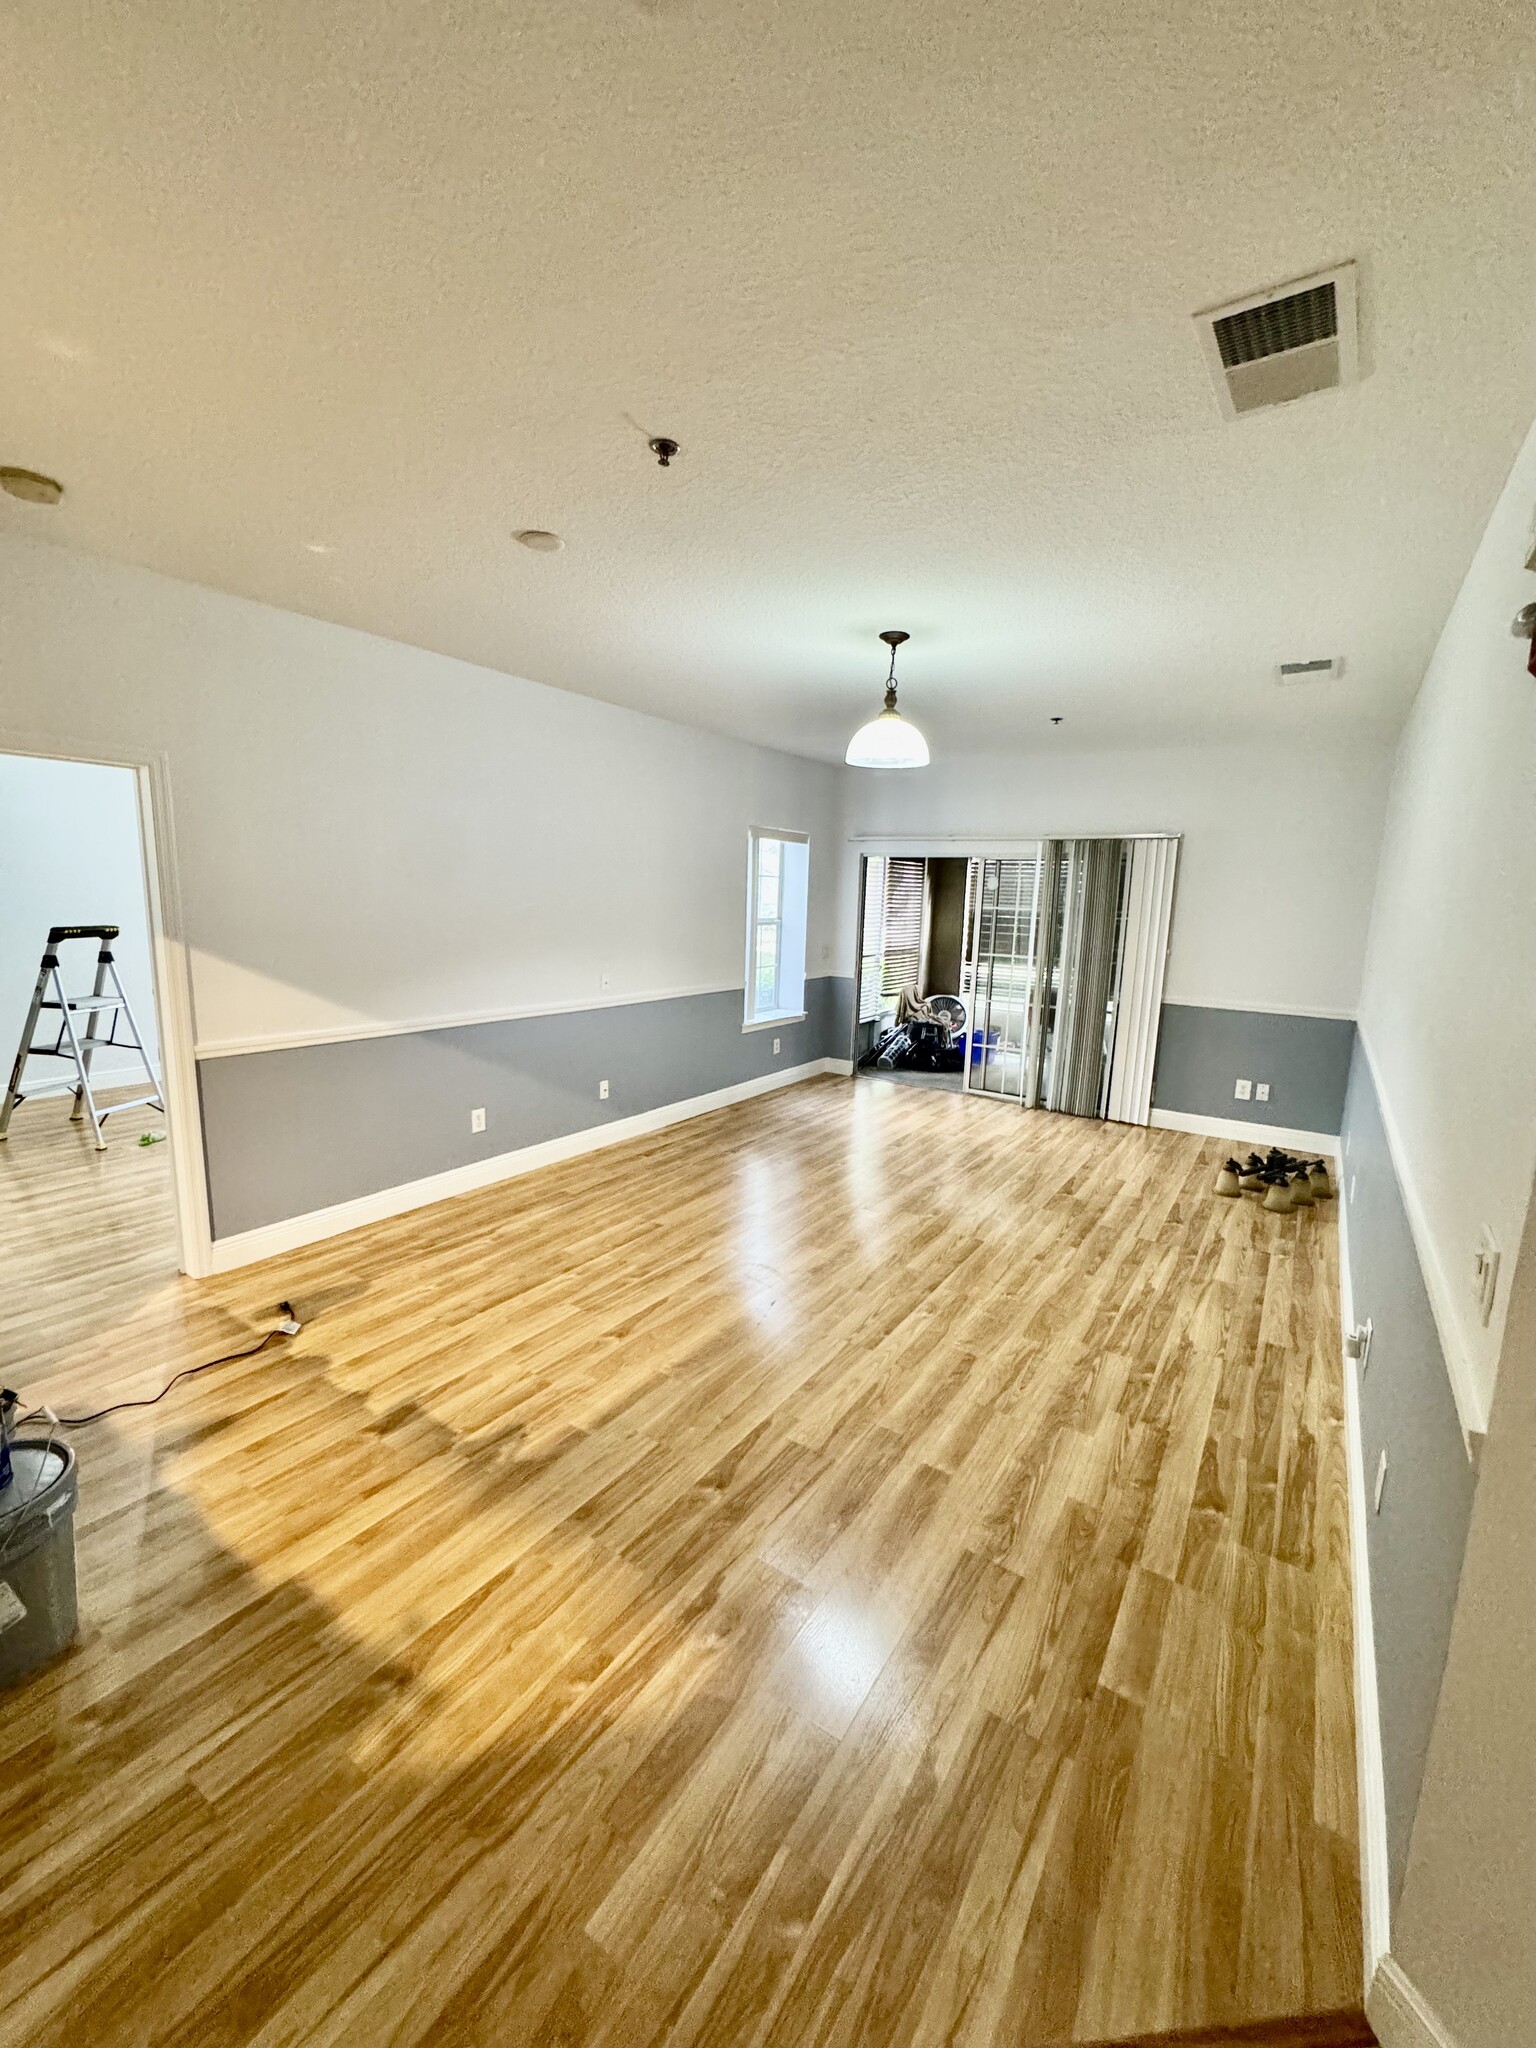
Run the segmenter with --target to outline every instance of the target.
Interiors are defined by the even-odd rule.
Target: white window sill
[[[797,1012],[789,1012],[761,1015],[744,1022],[742,1028],[743,1033],[747,1033],[790,1024],[805,1020],[808,1014],[803,1011]]]

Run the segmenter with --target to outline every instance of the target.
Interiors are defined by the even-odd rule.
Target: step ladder
[[[0,1142],[6,1139],[14,1106],[29,1098],[21,1083],[29,1059],[55,1059],[72,1064],[75,1081],[42,1085],[31,1094],[60,1092],[60,1086],[73,1089],[72,1122],[89,1114],[97,1150],[107,1149],[103,1126],[107,1116],[120,1110],[147,1105],[164,1112],[164,1103],[127,997],[117,972],[111,947],[121,928],[112,925],[51,927],[49,931],[32,1000],[0,1113]],[[93,1055],[104,1047],[133,1050],[138,1054],[152,1092],[103,1107],[98,1106],[91,1085],[90,1072]],[[66,941],[93,938],[99,942],[94,988],[88,996],[67,997],[61,980],[58,947]],[[34,1035],[43,1013],[58,1013],[58,1030],[54,1044],[35,1044]],[[84,1033],[76,1030],[76,1018],[85,1017]],[[98,1026],[108,1019],[107,1035],[102,1036]]]

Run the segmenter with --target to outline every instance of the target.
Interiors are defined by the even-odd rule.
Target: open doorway
[[[1142,1124],[1148,1121],[1177,863],[1178,839],[1165,835],[1021,841],[1006,854],[870,854],[861,863],[855,1064],[859,1072],[899,1082],[975,1094],[1019,1106]]]
[[[9,1084],[0,1103],[0,1238],[9,1284],[0,1366],[8,1381],[33,1378],[177,1283],[182,1262],[169,1117],[139,774],[132,768],[0,751],[0,1082]]]
[[[961,993],[968,955],[973,863],[962,857],[875,856],[862,862],[858,990],[855,1060],[858,1071],[911,1085],[959,1091],[964,1087],[966,1009]]]

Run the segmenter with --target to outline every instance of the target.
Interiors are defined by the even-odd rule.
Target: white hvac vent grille
[[[1340,657],[1281,662],[1277,667],[1275,679],[1283,685],[1338,677],[1342,674],[1343,663]]]
[[[1355,381],[1358,374],[1358,345],[1354,265],[1350,264],[1198,315],[1197,323],[1223,411],[1231,418]]]

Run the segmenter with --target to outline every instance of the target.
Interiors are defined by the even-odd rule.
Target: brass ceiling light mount
[[[666,468],[670,466],[673,459],[681,453],[679,445],[673,438],[663,436],[649,439],[648,445],[651,452],[656,455],[659,467]]]
[[[0,466],[0,489],[19,501],[47,506],[56,506],[63,497],[63,486],[57,480],[26,468],[13,466]]]

